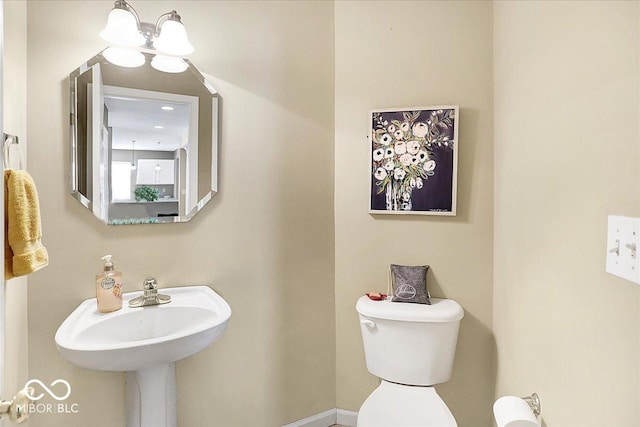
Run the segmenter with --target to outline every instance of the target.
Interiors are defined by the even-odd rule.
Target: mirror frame
[[[69,138],[70,144],[70,195],[91,212],[102,222],[108,225],[116,225],[168,223],[189,222],[218,192],[218,135],[220,126],[219,119],[219,94],[213,86],[195,66],[187,59],[183,59],[189,67],[182,73],[191,73],[206,90],[210,92],[212,103],[211,132],[211,187],[203,197],[196,196],[196,202],[190,212],[177,216],[118,219],[109,220],[108,215],[104,218],[100,217],[94,210],[93,201],[80,191],[78,167],[78,108],[78,85],[77,81],[79,77],[98,63],[116,67],[105,59],[101,51],[69,74],[70,114],[70,134]],[[143,52],[149,64],[152,55]],[[111,185],[109,181],[108,175],[106,185],[110,192]],[[93,173],[91,178],[92,182],[97,174]],[[200,139],[197,144],[200,146]],[[178,199],[182,195],[178,194]]]

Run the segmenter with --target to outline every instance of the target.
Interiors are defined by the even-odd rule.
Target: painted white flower
[[[386,148],[384,154],[384,158],[392,158],[394,155],[394,150],[395,149],[387,147],[389,148]]]
[[[392,137],[388,134],[384,133],[380,138],[380,143],[386,146],[388,146],[392,141]]]
[[[388,121],[386,119],[383,123],[385,126],[388,125]]]
[[[377,149],[373,151],[373,160],[375,161],[381,161],[384,155],[384,150],[380,149]]]
[[[416,187],[417,189],[421,189],[423,186],[423,182],[422,178],[418,177],[416,180]]]
[[[418,165],[420,162],[420,158],[416,155],[417,156],[412,156],[411,161],[412,164],[414,165]]]
[[[433,160],[428,160],[424,165],[423,167],[425,171],[429,172],[434,170],[436,166],[436,162]]]
[[[393,125],[390,125],[387,129],[389,133],[394,133],[396,130],[396,126],[392,124]]]
[[[421,149],[417,155],[417,156],[420,160],[421,161],[427,160],[428,158],[429,157],[427,152]]]
[[[425,136],[428,132],[428,126],[424,123],[420,122],[414,124],[412,130],[413,134],[418,137],[422,138],[426,137]]]
[[[401,141],[400,141],[395,144],[394,149],[395,153],[399,155],[406,153],[406,143]]]
[[[404,137],[404,132],[401,130],[397,130],[394,132],[394,136],[396,140],[401,141]]]
[[[413,177],[411,177],[409,183],[412,188],[415,187],[416,187],[416,179]]]
[[[415,155],[419,152],[420,148],[420,144],[419,141],[414,141],[416,140],[412,141],[409,141],[407,144],[407,152],[413,155]]]
[[[391,161],[387,161],[387,162],[384,166],[384,168],[388,171],[392,171],[395,167],[395,166],[394,162],[390,160]]]
[[[406,122],[406,121],[402,123],[400,127],[402,131],[406,133],[407,132],[410,130],[410,126],[409,122]]]
[[[376,169],[374,173],[374,177],[378,180],[381,181],[387,177],[387,172],[384,168],[380,167]]]
[[[401,180],[405,178],[406,173],[403,169],[399,168],[395,168],[394,171],[394,178],[397,180]]]
[[[410,154],[406,153],[402,155],[401,155],[399,159],[401,164],[404,166],[408,166],[410,165],[412,160],[412,156]]]
[[[408,202],[411,198],[411,197],[410,193],[406,192],[404,193],[403,193],[402,197],[405,202]]]

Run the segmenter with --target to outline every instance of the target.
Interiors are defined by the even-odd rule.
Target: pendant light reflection
[[[161,142],[156,143],[158,144],[157,154],[158,156],[157,163],[154,167],[155,171],[158,172],[162,169],[162,168],[159,163],[160,155],[160,146]]]
[[[187,63],[180,57],[194,52],[194,46],[188,41],[187,33],[180,16],[175,10],[161,15],[155,25],[141,21],[135,9],[124,0],[116,0],[113,8],[109,14],[105,28],[98,34],[112,46],[103,51],[103,56],[110,62],[116,65],[131,68],[142,66],[146,60],[141,51],[155,54],[151,62],[152,67],[157,70],[168,73],[179,73],[185,71],[188,67]]]
[[[137,167],[135,163],[135,140],[132,140],[132,155],[131,170],[133,171],[137,170]]]

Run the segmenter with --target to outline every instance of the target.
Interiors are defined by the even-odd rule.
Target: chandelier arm
[[[157,37],[159,36],[161,31],[161,27],[163,23],[169,20],[175,20],[181,23],[181,19],[180,15],[178,15],[176,10],[172,10],[171,12],[168,12],[161,15],[156,22],[155,27],[155,32],[154,36]]]
[[[138,28],[140,29],[140,27],[141,21],[137,12],[126,0],[116,0],[114,6],[114,8],[122,9],[128,11],[133,14],[136,20]]]

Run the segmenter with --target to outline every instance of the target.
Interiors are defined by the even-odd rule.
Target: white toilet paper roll
[[[498,427],[539,427],[540,425],[536,417],[530,407],[528,403],[519,397],[513,396],[505,396],[500,398],[494,403],[493,410],[495,419]]]

